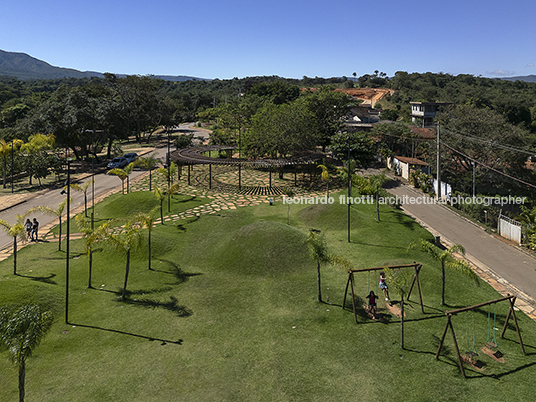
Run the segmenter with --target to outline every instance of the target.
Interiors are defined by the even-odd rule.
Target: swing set
[[[515,327],[517,332],[522,353],[526,354],[515,314],[514,307],[516,296],[510,295],[502,298],[462,308],[456,310],[446,311],[447,322],[435,357],[437,361],[449,327],[452,335],[462,377],[466,378],[465,371],[462,362],[463,361],[480,370],[478,362],[474,362],[472,358],[476,355],[476,346],[474,324],[474,314],[473,317],[473,350],[469,349],[469,319],[466,315],[466,322],[468,343],[466,356],[461,356],[458,345],[452,322],[452,316],[464,312],[468,312],[484,306],[495,304],[495,309],[493,321],[493,327],[491,327],[491,311],[488,312],[488,338],[485,346],[481,348],[482,352],[499,362],[504,363],[503,355],[500,351],[494,352],[489,348],[497,348],[497,341],[495,336],[496,314],[496,304],[500,302],[508,300],[510,305],[508,313],[504,323],[500,337],[504,339],[504,334],[506,330],[510,317],[513,316]],[[491,330],[493,330],[493,337],[491,337]]]
[[[410,300],[409,299],[413,288],[416,282],[418,288],[420,304],[422,313],[424,314],[423,304],[421,290],[419,279],[419,273],[422,267],[422,264],[414,262],[413,264],[398,265],[367,268],[361,269],[354,269],[348,270],[348,278],[345,290],[344,299],[343,298],[342,308],[345,309],[346,299],[350,285],[351,285],[352,306],[353,310],[354,318],[356,324],[358,323],[357,316],[357,310],[355,301],[354,282],[354,274],[361,272],[369,272],[369,289],[370,287],[370,271],[381,271],[387,268],[392,269],[414,268],[414,275],[413,280],[406,299]]]

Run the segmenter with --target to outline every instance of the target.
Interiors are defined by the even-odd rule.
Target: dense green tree
[[[318,131],[314,121],[314,116],[310,110],[302,104],[295,102],[291,104],[283,104],[279,105],[269,104],[262,108],[252,119],[251,129],[245,134],[245,149],[246,155],[253,157],[258,157],[269,156],[273,158],[289,156],[301,152],[309,150],[313,150],[318,142]]]
[[[350,149],[350,159],[356,162],[358,166],[366,166],[373,161],[375,154],[375,144],[372,138],[364,132],[356,132],[354,133],[340,133],[333,136],[331,142],[330,149],[334,156],[336,158],[341,161],[346,162],[348,161],[348,152]]]
[[[170,125],[174,123],[172,116],[174,112],[173,103],[166,100],[160,90],[163,81],[151,76],[138,76],[132,75],[124,77],[119,77],[113,74],[107,73],[105,76],[107,83],[112,90],[115,98],[119,99],[121,107],[121,115],[125,118],[127,126],[131,133],[135,135],[138,142],[141,142],[141,134],[146,131],[151,131],[159,125]]]
[[[351,99],[348,95],[342,92],[336,92],[333,87],[326,86],[314,91],[306,91],[299,99],[314,115],[314,122],[319,134],[319,139],[318,144],[324,148],[330,144],[331,137],[339,132],[343,129],[343,119],[347,114],[350,105],[360,103]]]
[[[248,97],[254,97],[256,96],[262,99],[265,103],[269,103],[278,105],[292,102],[298,98],[300,94],[300,90],[298,86],[290,84],[282,80],[278,80],[271,83],[261,82],[248,89],[246,93]]]
[[[524,167],[532,144],[531,137],[528,132],[520,127],[508,123],[502,115],[490,109],[483,109],[467,105],[460,105],[447,112],[440,114],[439,119],[441,123],[441,139],[446,144],[443,148],[449,157],[442,158],[442,176],[455,188],[471,193],[473,168],[472,159],[486,166],[522,179],[529,179],[530,172]],[[482,190],[484,185],[488,186],[492,185],[495,192],[504,193],[517,184],[513,181],[505,182],[504,177],[484,168],[477,168],[476,172],[477,183]],[[519,152],[518,149],[525,149],[526,152]]]
[[[22,140],[16,139],[7,142],[3,139],[0,139],[0,156],[3,161],[3,188],[6,188],[6,178],[8,169],[7,166],[8,158],[10,158],[13,153],[17,152],[24,143]]]

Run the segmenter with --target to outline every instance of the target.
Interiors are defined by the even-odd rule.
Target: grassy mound
[[[221,261],[221,268],[243,273],[257,275],[274,275],[296,271],[303,268],[304,263],[308,262],[308,256],[305,241],[306,236],[302,231],[279,222],[267,221],[260,221],[243,226],[229,236],[228,241],[222,246],[224,250]]]

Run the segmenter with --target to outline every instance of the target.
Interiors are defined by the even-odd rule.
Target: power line
[[[500,171],[496,169],[486,165],[483,163],[475,159],[470,157],[462,152],[455,149],[442,141],[441,140],[441,144],[453,151],[459,154],[468,159],[474,163],[478,164],[485,168],[518,182],[531,187],[536,188],[536,185],[529,183]]]
[[[453,131],[446,130],[448,134],[449,134],[468,140],[481,143],[493,147],[501,148],[506,150],[523,153],[529,155],[533,155],[536,153],[530,150],[518,148],[508,145],[501,144],[496,142],[492,140],[488,140],[461,134],[452,132]]]

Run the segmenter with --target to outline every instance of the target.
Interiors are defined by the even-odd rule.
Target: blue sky
[[[300,78],[304,75],[326,77],[371,74],[377,69],[391,76],[398,71],[480,75],[490,77],[536,74],[536,2],[532,0],[453,0],[441,2],[430,0],[381,0],[373,1],[351,0],[256,0],[205,0],[177,1],[165,0],[139,1],[95,0],[86,2],[58,0],[20,0],[5,2],[2,6],[2,22],[0,26],[0,50],[23,52],[56,66],[94,71],[130,74],[181,75],[222,79],[262,75]]]

